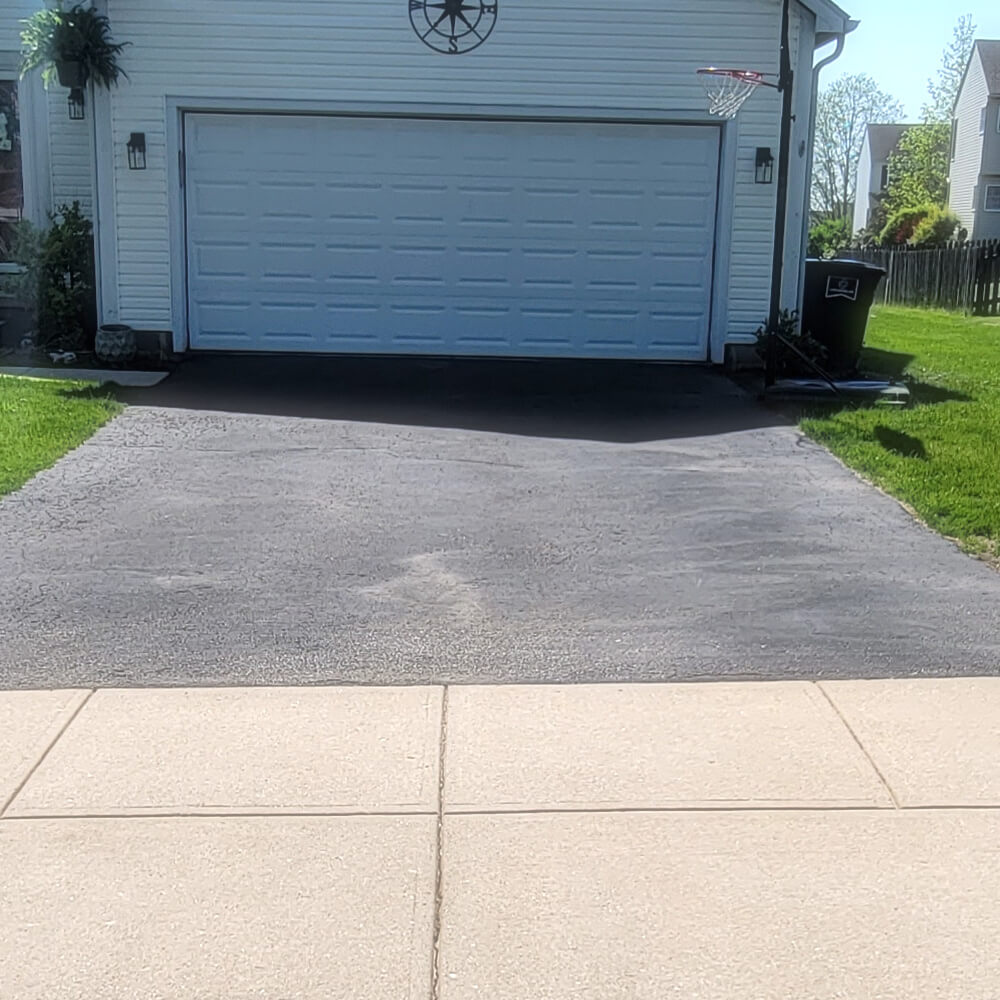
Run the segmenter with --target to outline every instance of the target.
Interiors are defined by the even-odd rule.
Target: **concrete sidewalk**
[[[422,998],[511,1000],[911,998],[994,999],[1000,970],[1000,678],[917,681],[624,686],[97,690],[0,693],[0,996],[19,1000],[197,998]]]

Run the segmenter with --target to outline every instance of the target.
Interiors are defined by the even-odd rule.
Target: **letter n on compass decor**
[[[492,0],[409,0],[409,15],[414,31],[425,44],[435,51],[447,54],[462,54],[476,49],[489,37],[496,23],[498,12],[498,3]]]

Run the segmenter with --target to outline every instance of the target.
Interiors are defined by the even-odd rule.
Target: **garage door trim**
[[[737,150],[737,129],[730,123],[720,122],[699,110],[659,111],[608,108],[595,112],[589,109],[552,107],[522,108],[491,106],[353,104],[336,106],[320,102],[273,100],[238,102],[227,99],[168,97],[166,142],[170,230],[171,310],[173,348],[181,354],[189,349],[185,204],[184,119],[186,114],[282,115],[341,118],[429,119],[544,123],[549,122],[643,125],[700,125],[718,128],[720,137],[712,283],[709,308],[709,360],[722,362],[728,324],[731,222],[735,196],[735,165]]]

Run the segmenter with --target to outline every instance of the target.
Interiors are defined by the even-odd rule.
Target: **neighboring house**
[[[856,232],[867,228],[873,210],[877,204],[879,196],[887,190],[889,173],[889,160],[906,131],[914,126],[906,124],[868,124],[858,164],[856,194],[852,232]]]
[[[465,0],[479,33],[435,34],[422,0],[245,3],[241,0],[97,0],[125,49],[121,87],[88,95],[86,121],[69,121],[64,89],[43,94],[35,78],[22,82],[23,200],[29,218],[77,197],[96,218],[100,319],[158,332],[173,349],[636,358],[722,361],[728,344],[748,344],[767,315],[777,184],[756,166],[779,146],[780,97],[763,87],[731,123],[710,117],[695,69],[710,64],[778,71],[781,4],[775,0],[620,0]],[[795,309],[801,291],[817,49],[844,37],[855,25],[831,0],[793,0],[791,14],[796,82],[783,305]],[[6,15],[0,23],[0,57],[11,80],[18,46],[16,27]],[[144,169],[130,168],[127,145],[133,136],[144,144]],[[13,0],[26,17],[39,0]]]
[[[952,210],[957,214],[972,240],[1000,239],[1000,40],[976,40],[955,105],[949,203]]]

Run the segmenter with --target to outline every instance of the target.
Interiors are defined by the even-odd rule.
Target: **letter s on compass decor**
[[[447,54],[461,54],[477,48],[489,37],[496,23],[498,12],[498,3],[494,0],[409,0],[409,15],[414,31],[423,42],[435,51]]]

